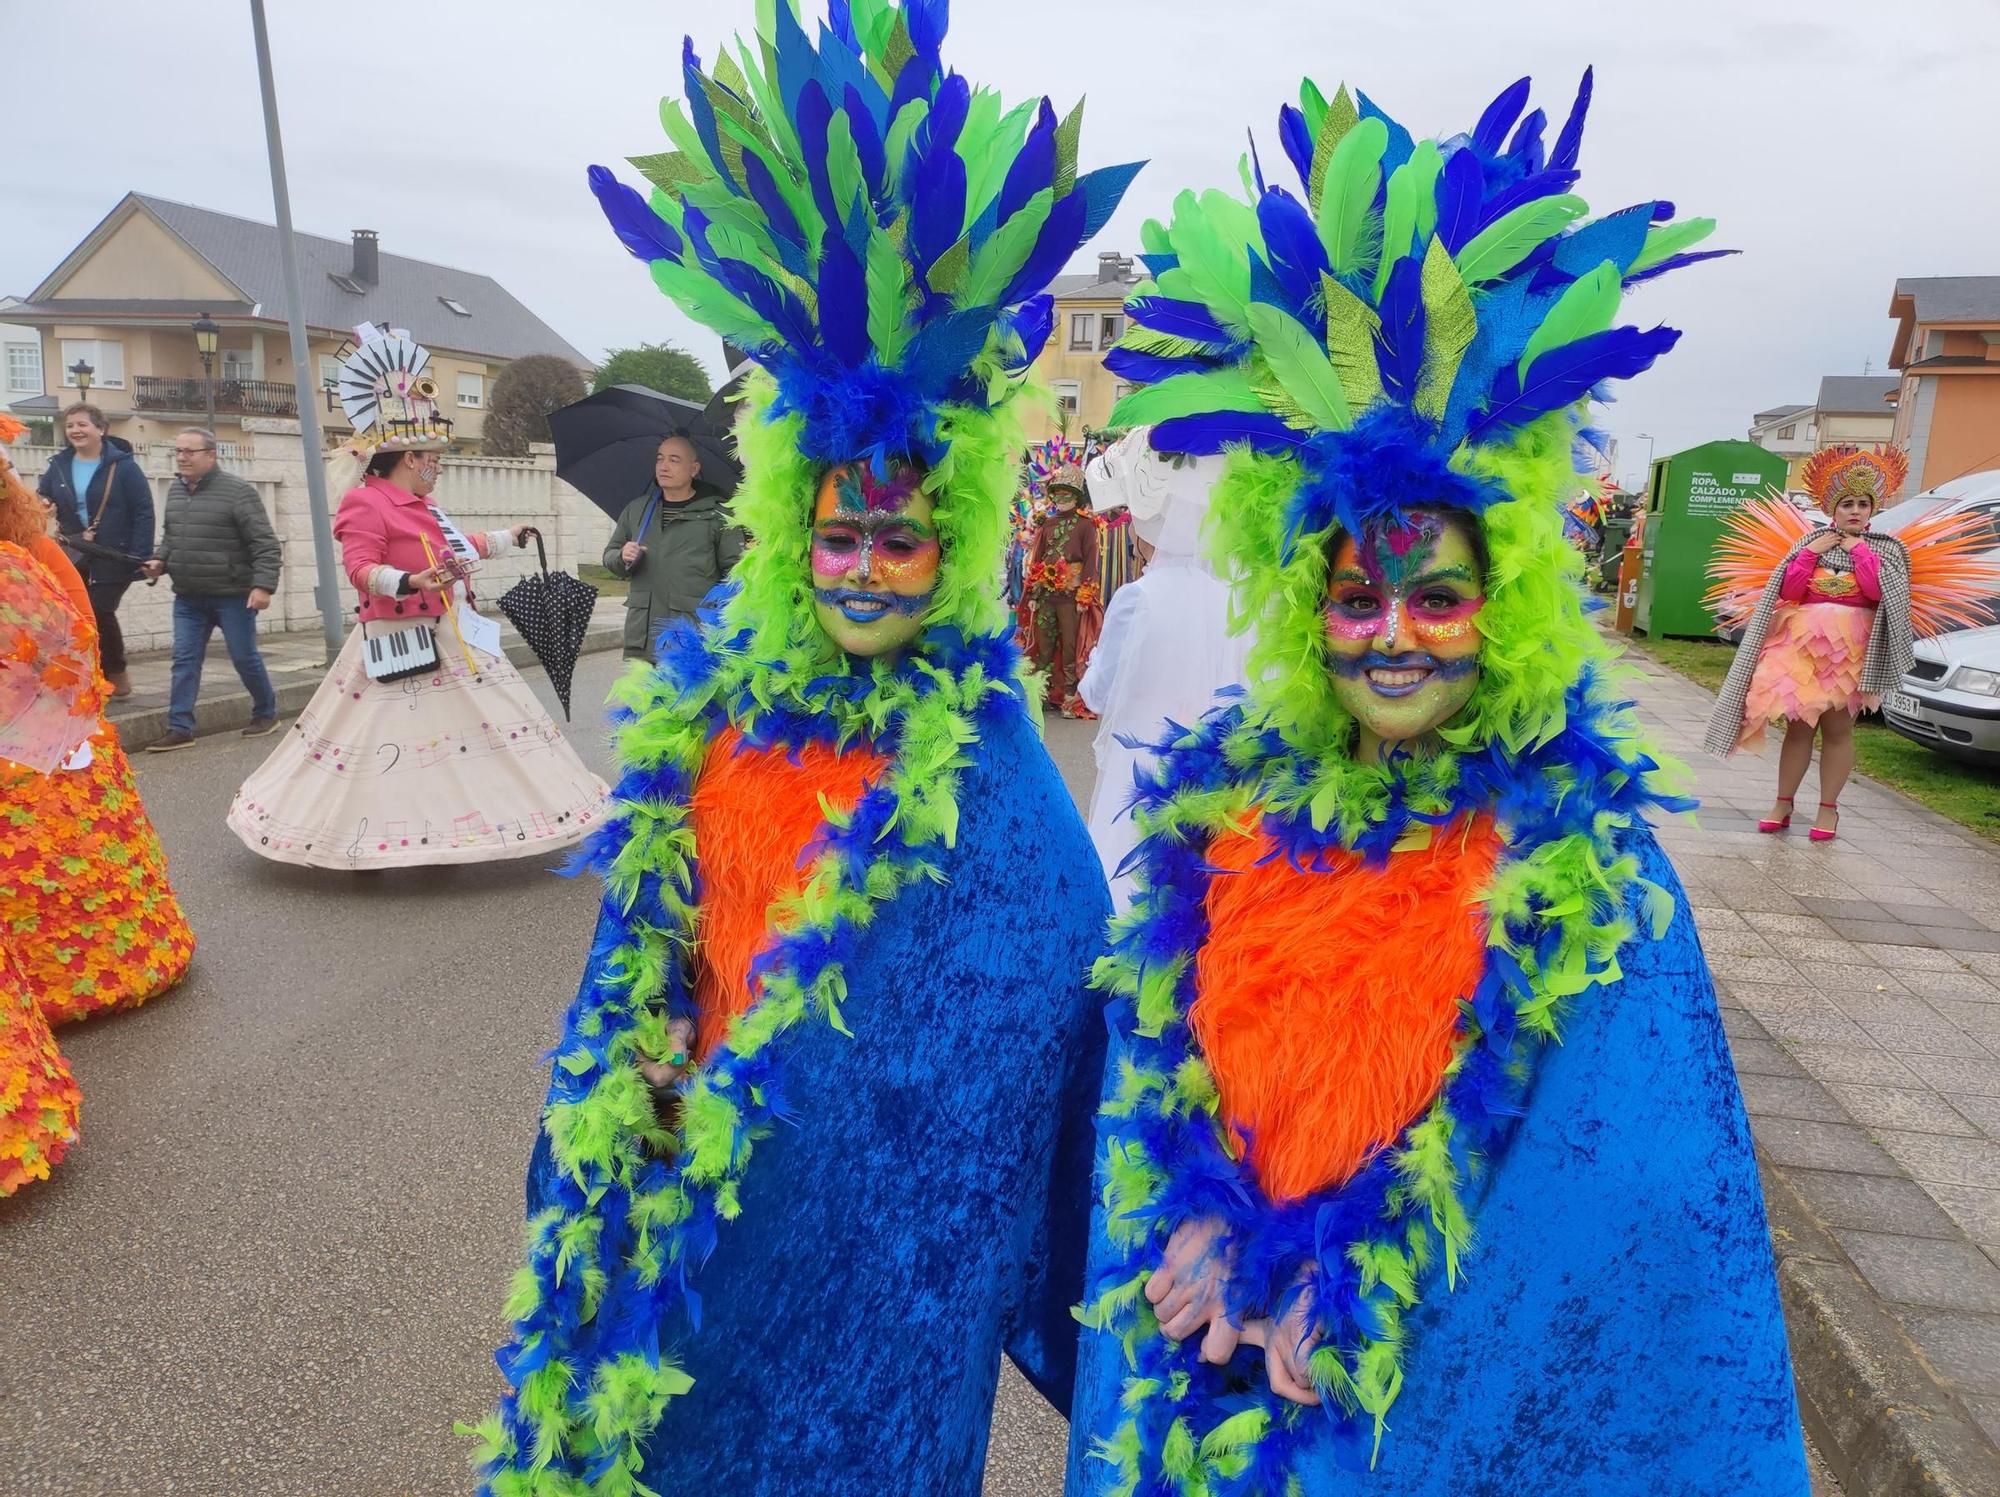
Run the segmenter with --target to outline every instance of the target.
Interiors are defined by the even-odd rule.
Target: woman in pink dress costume
[[[544,856],[579,842],[602,818],[607,786],[584,766],[499,646],[497,624],[478,614],[474,574],[479,562],[524,544],[533,527],[462,533],[432,497],[450,425],[437,417],[424,370],[429,354],[403,334],[364,325],[340,378],[339,394],[358,435],[348,451],[367,466],[340,502],[334,525],[344,570],[360,595],[358,626],[292,732],[237,792],[228,824],[252,851],[278,861],[354,870]]]

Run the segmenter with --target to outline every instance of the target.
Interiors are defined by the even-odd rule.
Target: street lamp
[[[78,390],[80,399],[86,399],[94,377],[95,369],[81,357],[74,365],[70,366],[68,371],[72,377],[73,383]]]
[[[1642,472],[1641,492],[1650,492],[1650,472],[1654,448],[1654,438],[1651,434],[1643,433],[1637,433],[1636,437],[1648,443],[1647,455]]]
[[[191,325],[204,371],[204,396],[208,430],[213,432],[215,424],[214,391],[212,375],[213,361],[217,350],[220,328],[205,312]]]

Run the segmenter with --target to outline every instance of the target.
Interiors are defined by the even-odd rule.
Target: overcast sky
[[[1232,185],[1247,125],[1276,173],[1276,111],[1308,70],[1329,93],[1344,78],[1422,136],[1465,130],[1498,88],[1525,72],[1537,78],[1537,101],[1559,122],[1586,62],[1597,65],[1597,85],[1579,190],[1600,213],[1655,196],[1722,222],[1714,242],[1744,251],[1653,282],[1627,306],[1633,318],[1683,327],[1681,347],[1608,409],[1604,424],[1623,440],[1621,477],[1637,474],[1651,432],[1661,453],[1745,430],[1753,410],[1814,399],[1820,375],[1886,369],[1891,285],[1901,275],[2000,274],[2000,190],[1995,190],[1995,79],[2000,76],[2000,5],[1991,0],[1672,1],[1647,5],[1407,0],[1363,6],[1338,0],[956,0],[946,61],[1009,101],[1046,92],[1062,110],[1085,93],[1084,166],[1148,159],[1120,214],[1087,251],[1136,248],[1139,225],[1184,186]],[[584,166],[668,148],[656,119],[659,96],[679,93],[681,32],[711,61],[719,39],[750,24],[751,1],[463,0],[311,6],[274,0],[269,6],[296,225],[339,238],[356,226],[379,229],[384,250],[490,273],[588,355],[628,343],[672,338],[717,364],[715,339],[682,319],[605,229],[584,186]],[[88,28],[69,27],[36,0],[0,0],[11,97],[0,293],[26,295],[129,188],[269,221],[272,213],[246,0],[95,0]]]

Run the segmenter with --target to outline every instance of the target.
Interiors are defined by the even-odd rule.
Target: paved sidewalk
[[[1684,882],[1717,985],[1765,1171],[1802,1399],[1819,1445],[1850,1493],[1931,1492],[2000,1493],[2000,848],[1858,775],[1843,794],[1838,841],[1812,845],[1804,832],[1817,796],[1816,768],[1798,795],[1802,811],[1786,834],[1757,833],[1775,792],[1775,748],[1718,762],[1699,750],[1712,694],[1636,655],[1641,713],[1662,747],[1693,770],[1702,811],[1663,827],[1660,835]]]
[[[128,663],[133,695],[108,702],[107,713],[127,751],[138,750],[166,733],[172,653],[156,651],[134,654]],[[292,715],[305,707],[325,674],[325,644],[322,631],[269,633],[260,629],[258,643],[278,697],[280,717]],[[198,735],[239,729],[250,720],[250,702],[218,630],[211,638],[205,659],[196,710]],[[600,596],[582,648],[584,653],[621,647],[624,615],[624,596]],[[513,625],[502,616],[499,620],[508,656],[518,667],[540,669]]]

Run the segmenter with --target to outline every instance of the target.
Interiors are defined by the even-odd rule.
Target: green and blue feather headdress
[[[1280,114],[1279,136],[1303,186],[1303,198],[1265,181],[1253,149],[1242,165],[1247,201],[1219,191],[1179,196],[1170,223],[1145,225],[1142,260],[1152,275],[1128,300],[1129,329],[1106,363],[1120,377],[1148,385],[1118,406],[1113,424],[1152,423],[1157,449],[1203,455],[1235,446],[1299,461],[1306,476],[1286,513],[1287,540],[1425,501],[1483,510],[1501,491],[1474,476],[1479,451],[1504,447],[1551,412],[1572,412],[1608,381],[1636,376],[1676,343],[1676,330],[1616,325],[1623,289],[1719,251],[1692,251],[1714,221],[1674,222],[1671,203],[1647,202],[1593,221],[1572,189],[1592,85],[1589,71],[1552,146],[1542,110],[1526,112],[1530,79],[1509,85],[1467,134],[1420,142],[1361,95],[1357,107],[1343,87],[1329,102],[1309,80]]]
[[[1081,104],[1059,122],[1047,98],[1005,110],[995,92],[974,89],[941,62],[947,0],[834,0],[814,46],[789,0],[759,0],[755,42],[722,54],[706,74],[689,41],[683,55],[687,99],[661,105],[673,151],[632,161],[654,186],[648,198],[594,166],[589,181],[621,242],[648,265],[660,290],[771,373],[778,391],[767,417],[801,416],[800,450],[819,464],[867,456],[940,458],[944,409],[992,410],[1011,398],[1052,329],[1052,305],[1043,287],[1112,214],[1138,164],[1077,175]]]

